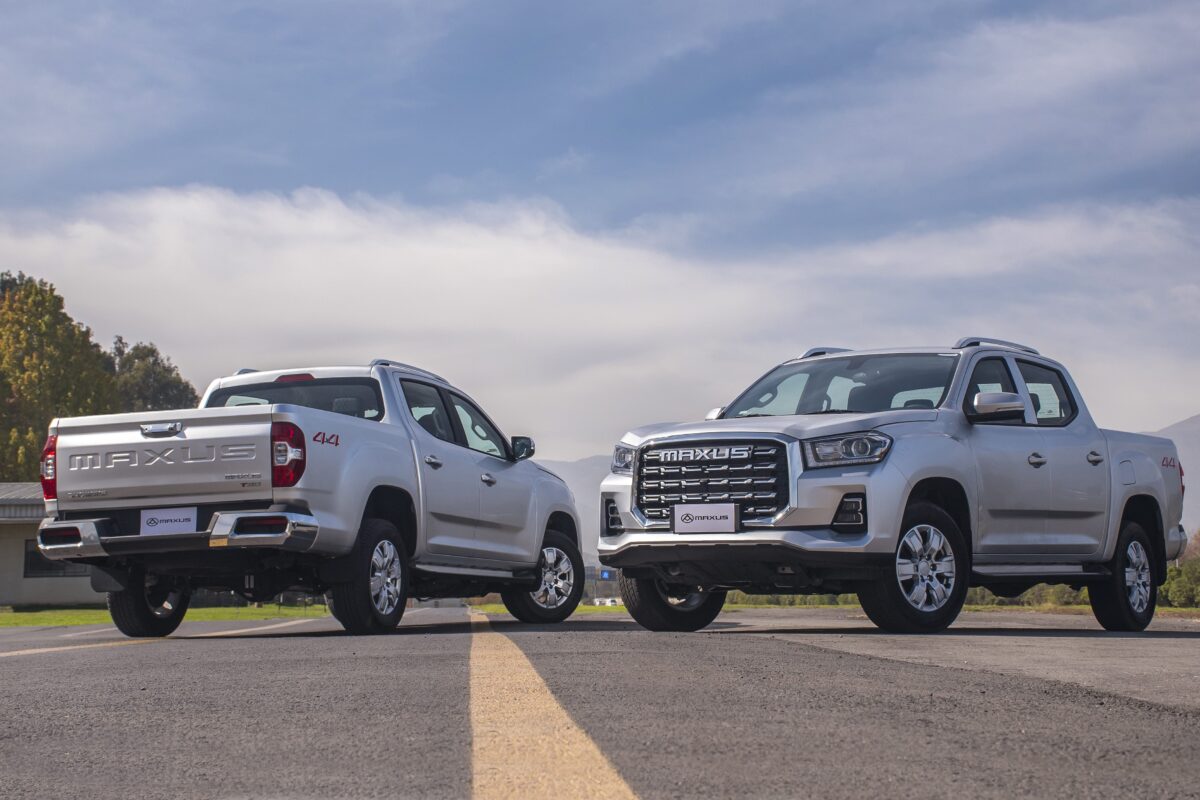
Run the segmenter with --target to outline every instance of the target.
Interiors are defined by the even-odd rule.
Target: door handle
[[[1104,457],[1099,453],[1095,451],[1090,451],[1087,456],[1087,460],[1090,464],[1095,465],[1099,465],[1104,461]]]
[[[1034,467],[1039,468],[1047,463],[1047,459],[1039,453],[1035,452],[1028,457],[1028,463]]]
[[[427,455],[424,459],[425,463],[430,466],[434,469],[438,469],[444,464],[440,459],[433,455]]]
[[[481,481],[489,486],[495,485],[497,481],[491,474],[487,473],[483,473],[481,476]]]

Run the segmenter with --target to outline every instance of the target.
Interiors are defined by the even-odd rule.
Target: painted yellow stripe
[[[101,648],[153,643],[160,640],[152,639],[129,639],[110,642],[37,648],[0,652],[0,658],[17,656],[34,655],[59,652]]]
[[[539,798],[636,798],[635,794],[589,736],[572,719],[560,705],[523,652],[509,638],[491,629],[484,615],[474,615],[470,659],[470,712],[472,736],[473,797],[486,799],[501,798],[532,800]]]

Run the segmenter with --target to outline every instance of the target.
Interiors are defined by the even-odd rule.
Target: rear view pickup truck
[[[1181,554],[1187,542],[1182,526],[1183,470],[1171,440],[1098,429],[1064,367],[1022,345],[972,336],[948,348],[863,351],[817,348],[770,371],[726,408],[716,409],[705,422],[650,426],[627,433],[615,448],[612,473],[602,484],[601,563],[620,568],[624,603],[635,620],[652,630],[697,630],[715,620],[730,589],[762,594],[856,592],[865,612],[880,628],[900,632],[935,632],[953,623],[972,584],[1009,598],[1042,581],[1086,588],[1097,620],[1108,630],[1142,630],[1151,622],[1168,561]]]
[[[196,588],[227,589],[259,602],[289,589],[329,595],[334,616],[352,633],[382,632],[397,626],[409,597],[467,597],[500,592],[509,611],[524,622],[558,622],[571,615],[583,594],[584,572],[574,500],[563,480],[529,460],[535,445],[526,437],[506,438],[470,397],[429,371],[379,359],[368,366],[261,372],[246,370],[211,383],[198,409],[53,420],[42,460],[42,483],[48,516],[39,529],[38,548],[47,558],[91,564],[93,588],[105,592],[116,627],[131,636],[164,636],[178,627]]]

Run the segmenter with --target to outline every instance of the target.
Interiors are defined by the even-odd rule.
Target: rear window
[[[289,404],[338,413],[367,420],[380,420],[383,416],[383,404],[378,381],[368,378],[335,378],[306,381],[277,382],[222,388],[212,393],[205,407],[232,407],[253,405]]]

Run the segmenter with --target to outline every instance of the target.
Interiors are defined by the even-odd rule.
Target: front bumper
[[[81,560],[122,555],[175,552],[216,548],[271,548],[292,552],[308,552],[319,534],[319,521],[312,515],[294,512],[258,511],[236,512],[218,512],[213,514],[208,530],[194,533],[159,535],[122,534],[110,518],[79,520],[56,520],[49,517],[41,523],[38,534],[38,548],[42,555],[51,560]]]

